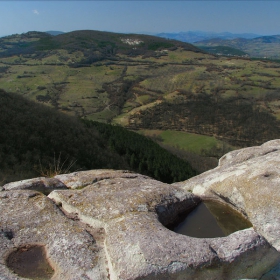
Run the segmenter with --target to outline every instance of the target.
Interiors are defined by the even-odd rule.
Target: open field
[[[103,121],[110,121],[121,113],[131,114],[135,108],[165,99],[170,101],[178,92],[187,91],[197,95],[202,92],[226,98],[238,95],[247,98],[255,98],[258,104],[271,110],[274,115],[278,117],[280,112],[279,106],[273,106],[272,102],[263,102],[266,95],[279,90],[280,86],[280,64],[260,61],[251,61],[247,59],[235,58],[227,59],[180,50],[174,50],[171,55],[154,58],[146,58],[142,60],[139,56],[133,57],[124,63],[120,57],[117,61],[102,61],[86,67],[73,68],[67,63],[81,57],[80,53],[64,54],[64,59],[61,58],[61,53],[53,54],[36,63],[31,60],[18,61],[18,56],[0,59],[0,68],[8,67],[6,71],[0,74],[0,83],[2,88],[8,91],[20,93],[31,99],[50,104],[62,110],[75,113],[83,117],[88,117],[92,119],[99,119],[100,112],[104,111]],[[119,91],[123,91],[126,86],[127,94],[119,105],[116,99]],[[113,97],[103,88],[105,84],[109,84]],[[109,110],[113,114],[105,114]],[[48,64],[57,62],[59,64]]]
[[[139,133],[154,139],[158,139],[158,141],[163,143],[163,144],[171,146],[180,149],[198,154],[202,154],[202,150],[208,151],[217,146],[222,146],[222,143],[213,137],[201,135],[179,131],[174,131],[168,130],[164,131],[156,130],[140,130]]]
[[[218,163],[218,158],[230,151],[236,149],[236,147],[231,146],[224,142],[216,139],[212,137],[179,131],[174,131],[168,130],[164,131],[160,130],[137,130],[138,133],[150,138],[166,149],[172,153],[188,162],[200,173],[204,172],[208,170],[216,167]]]

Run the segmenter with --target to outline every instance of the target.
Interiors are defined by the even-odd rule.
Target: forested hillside
[[[198,52],[202,52],[200,49],[190,44],[174,40],[169,40],[162,38],[153,36],[137,34],[123,34],[108,32],[89,30],[80,30],[53,36],[44,32],[38,32],[34,31],[21,34],[17,34],[0,38],[0,57],[6,57],[16,55],[30,55],[33,59],[35,54],[38,59],[43,58],[47,55],[50,55],[45,51],[65,50],[71,53],[79,51],[82,52],[85,58],[79,61],[76,66],[80,66],[103,60],[110,57],[112,58],[119,54],[123,54],[132,56],[141,55],[150,55],[155,56],[154,51],[159,50],[163,48],[167,49],[181,47],[187,50]]]
[[[122,169],[127,169],[149,175],[155,178],[169,183],[178,180],[184,180],[196,174],[189,164],[172,155],[147,138],[124,129],[108,125],[89,122],[85,123],[71,116],[66,115],[55,110],[28,100],[17,94],[6,92],[0,89],[0,121],[1,125],[0,136],[0,185],[10,181],[29,178],[55,172],[54,167],[60,160],[60,165],[64,164],[63,170],[72,164],[70,171],[105,168]]]
[[[0,87],[7,92],[14,92],[29,100],[80,119],[118,125],[150,135],[156,130],[158,135],[168,131],[170,135],[164,141],[157,137],[152,138],[160,144],[182,158],[194,158],[193,153],[198,154],[195,166],[197,170],[203,171],[213,167],[213,164],[199,164],[201,157],[210,156],[217,159],[226,151],[251,145],[255,145],[280,137],[280,65],[279,61],[253,60],[248,58],[215,56],[204,52],[189,44],[173,40],[137,34],[123,34],[86,30],[81,30],[53,36],[42,32],[32,32],[0,38]],[[138,158],[138,154],[129,151],[120,157],[125,164],[130,164],[140,170],[147,165],[146,173],[155,176],[162,173],[159,168],[151,169],[151,164],[145,164]],[[201,138],[200,147],[192,148],[189,140],[197,135]],[[175,141],[179,131],[190,145]],[[223,47],[219,51],[234,52],[237,50]],[[78,164],[89,169],[82,159]],[[101,141],[112,148],[106,139]],[[95,128],[91,127],[102,138]],[[207,145],[210,136],[211,144]],[[264,38],[268,42],[272,38]],[[53,151],[49,157],[53,157]]]

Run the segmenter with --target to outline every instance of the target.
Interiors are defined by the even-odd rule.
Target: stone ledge
[[[3,190],[9,191],[10,190],[35,190],[43,193],[47,195],[48,194],[54,190],[59,189],[67,189],[66,185],[57,179],[55,178],[38,177],[38,178],[29,179],[10,183],[6,184],[3,186]]]
[[[93,170],[76,172],[68,174],[64,174],[55,176],[55,178],[64,183],[68,188],[73,189],[80,189],[87,186],[95,183],[99,181],[107,179],[120,178],[140,178],[145,179],[150,178],[147,176],[138,174],[130,171],[124,170],[118,170],[103,169],[99,170]]]

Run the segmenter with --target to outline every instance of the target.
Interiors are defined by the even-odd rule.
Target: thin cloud
[[[35,15],[39,15],[39,11],[36,9],[34,9],[33,12]]]

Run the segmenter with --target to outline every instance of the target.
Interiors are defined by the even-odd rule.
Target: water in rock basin
[[[7,265],[13,272],[19,276],[30,279],[39,280],[45,280],[49,279],[53,276],[54,272],[48,261],[46,257],[45,249],[41,246],[35,246],[26,246],[19,248],[15,251],[10,254],[7,260]]]
[[[174,227],[173,230],[174,232],[193,237],[204,238],[224,237],[236,231],[251,227],[253,225],[240,214],[229,207],[220,203],[215,202],[211,201],[204,201],[198,205],[195,209],[188,213],[182,222]]]

